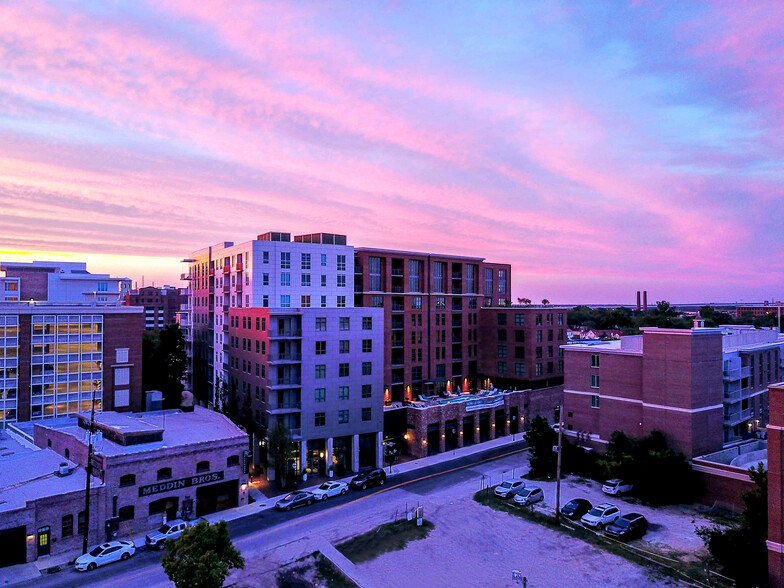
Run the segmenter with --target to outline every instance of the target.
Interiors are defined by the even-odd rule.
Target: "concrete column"
[[[352,454],[351,467],[354,472],[359,471],[359,434],[352,435]]]
[[[480,423],[479,414],[478,412],[474,414],[473,429],[472,433],[474,436],[474,444],[480,443]]]
[[[333,438],[326,438],[326,472],[329,476],[329,469],[333,464]]]
[[[457,444],[458,448],[462,448],[464,445],[463,437],[465,433],[464,432],[463,428],[462,419],[461,418],[458,422],[457,435],[458,435],[457,440]]]
[[[496,438],[495,425],[496,412],[494,407],[490,412],[490,440],[494,439]]]
[[[439,423],[439,453],[445,453],[445,421],[441,420]]]
[[[383,445],[383,431],[378,431],[376,434],[376,467],[383,468],[384,464]]]
[[[299,474],[306,467],[307,459],[307,441],[303,439],[300,443],[300,457]]]

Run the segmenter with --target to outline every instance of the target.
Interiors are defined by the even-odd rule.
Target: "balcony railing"
[[[186,281],[191,280],[191,277],[189,273],[181,273],[181,281]]]
[[[269,354],[268,358],[270,362],[298,361],[301,361],[301,353],[280,353],[278,354]]]
[[[744,366],[744,367],[727,370],[723,370],[723,379],[726,381],[732,381],[739,380],[743,378],[750,377],[751,373],[750,366]]]
[[[281,329],[274,331],[270,331],[270,338],[284,338],[301,337],[302,333],[301,329],[296,329]]]
[[[288,410],[301,410],[301,402],[297,401],[290,401],[288,402],[279,402],[275,404],[270,405],[269,411]]]
[[[301,428],[290,428],[289,430],[293,438],[297,438],[301,437]]]
[[[391,288],[391,292],[394,293],[404,293],[404,287],[402,286],[392,286]]]
[[[223,285],[223,293],[226,294],[230,293],[230,289],[231,287],[229,283]]]
[[[223,274],[229,274],[231,269],[231,265],[228,264],[223,266]]]
[[[363,272],[363,267],[361,264],[355,263],[354,270],[355,270],[354,273],[357,274],[362,274]]]
[[[267,381],[269,386],[285,386],[283,385],[299,386],[301,383],[301,376],[287,376],[289,377],[275,378],[271,378]]]
[[[237,272],[239,272],[243,270],[243,263],[241,262],[237,262],[235,268]]]
[[[724,418],[724,424],[729,425],[733,425],[742,422],[751,418],[751,409],[746,409],[744,410],[736,411],[729,413],[725,413]]]
[[[404,273],[402,269],[392,269],[391,271],[391,275],[394,277],[403,277],[404,275]]]
[[[405,310],[404,305],[400,304],[393,304],[391,310],[394,312],[402,312]]]

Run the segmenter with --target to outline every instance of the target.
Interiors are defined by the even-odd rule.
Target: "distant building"
[[[125,301],[126,306],[138,306],[144,308],[145,322],[145,331],[158,330],[168,325],[178,323],[177,316],[182,306],[187,304],[188,300],[187,290],[170,286],[157,287],[149,286],[130,291],[126,294]]]
[[[717,328],[669,329],[643,328],[643,335],[623,337],[618,341],[576,343],[565,346],[564,418],[566,434],[593,444],[607,444],[613,431],[620,430],[632,437],[641,437],[655,430],[663,431],[673,446],[689,457],[713,453],[720,450],[724,443],[743,438],[747,434],[765,426],[768,421],[767,386],[781,379],[783,337],[771,330],[732,326]]]
[[[784,470],[782,466],[784,462],[784,381],[769,387],[770,401],[770,423],[767,428],[768,504],[768,535],[767,540],[769,584],[771,588],[784,588]]]
[[[139,411],[142,405],[141,375],[142,367],[141,344],[143,325],[143,309],[132,307],[51,304],[45,303],[7,303],[0,306],[0,423],[44,419],[89,410],[93,398],[98,410]]]
[[[772,314],[777,318],[782,312],[784,305],[781,301],[764,301],[763,303],[738,305],[735,309],[735,316],[739,318],[745,315],[751,315],[755,317],[763,317]]]
[[[31,262],[0,262],[0,271],[5,272],[5,277],[0,277],[3,296],[0,300],[8,302],[29,301],[45,301],[65,304],[76,303],[121,304],[131,287],[131,280],[127,278],[115,278],[105,274],[93,274],[87,271],[86,264],[78,262],[58,262],[35,261]]]

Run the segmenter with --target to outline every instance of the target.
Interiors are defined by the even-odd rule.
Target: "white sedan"
[[[76,571],[91,571],[100,566],[121,560],[126,560],[135,554],[135,547],[132,541],[112,541],[100,545],[93,548],[85,554],[76,559],[75,564]]]
[[[317,500],[325,500],[330,497],[331,497],[348,493],[348,485],[344,482],[334,481],[336,482],[326,482],[311,491],[314,496]]]

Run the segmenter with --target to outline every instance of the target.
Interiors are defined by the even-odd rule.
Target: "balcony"
[[[237,262],[235,268],[237,272],[239,272],[243,271],[243,263],[241,262]]]
[[[724,381],[735,381],[744,378],[750,377],[751,373],[750,366],[744,366],[744,367],[728,370],[723,370],[723,377]]]
[[[293,439],[301,439],[302,434],[301,432],[301,428],[290,428],[289,430]]]
[[[452,280],[462,280],[462,276],[461,273],[454,273],[453,271],[452,276]]]
[[[231,265],[228,264],[223,266],[223,274],[229,274],[231,269]]]
[[[298,375],[289,375],[291,376],[275,377],[270,377],[268,380],[268,386],[272,387],[289,386],[301,386],[301,377]]]
[[[215,269],[211,267],[209,270],[208,275],[208,276],[213,277],[215,273]]]
[[[355,263],[354,270],[355,275],[361,275],[363,272],[363,267],[361,264]]]
[[[181,273],[181,277],[180,280],[183,281],[187,281],[191,280],[191,277],[189,273]]]
[[[228,323],[224,323],[222,326],[222,330],[224,333],[228,333],[229,331],[229,325]]]
[[[285,338],[298,338],[302,336],[302,332],[301,329],[291,328],[293,329],[280,329],[276,331],[270,331],[269,337],[272,339]]]
[[[227,283],[223,285],[223,293],[225,294],[229,294],[230,292],[230,288],[231,288],[230,284]]]
[[[235,292],[241,294],[242,292],[242,285],[241,283],[237,283],[235,288]]]
[[[751,417],[751,408],[743,410],[740,410],[724,414],[724,424],[730,426],[737,424],[750,419]]]
[[[301,353],[282,353],[280,354],[269,354],[268,357],[270,363],[297,362],[301,361]]]
[[[404,305],[402,304],[392,304],[391,310],[394,312],[404,312],[405,310]]]
[[[404,293],[404,287],[402,286],[392,286],[391,288],[391,292],[393,293],[400,294]]]
[[[401,357],[393,357],[391,360],[391,365],[394,366],[404,366],[405,364],[405,359]]]
[[[280,414],[290,412],[296,412],[301,410],[301,403],[298,401],[292,401],[288,402],[280,402],[276,404],[270,404],[267,411],[271,414]]]
[[[403,277],[404,275],[403,270],[401,269],[392,269],[391,271],[391,275],[394,277]]]
[[[452,294],[462,294],[462,287],[458,285],[456,285],[452,287]]]

